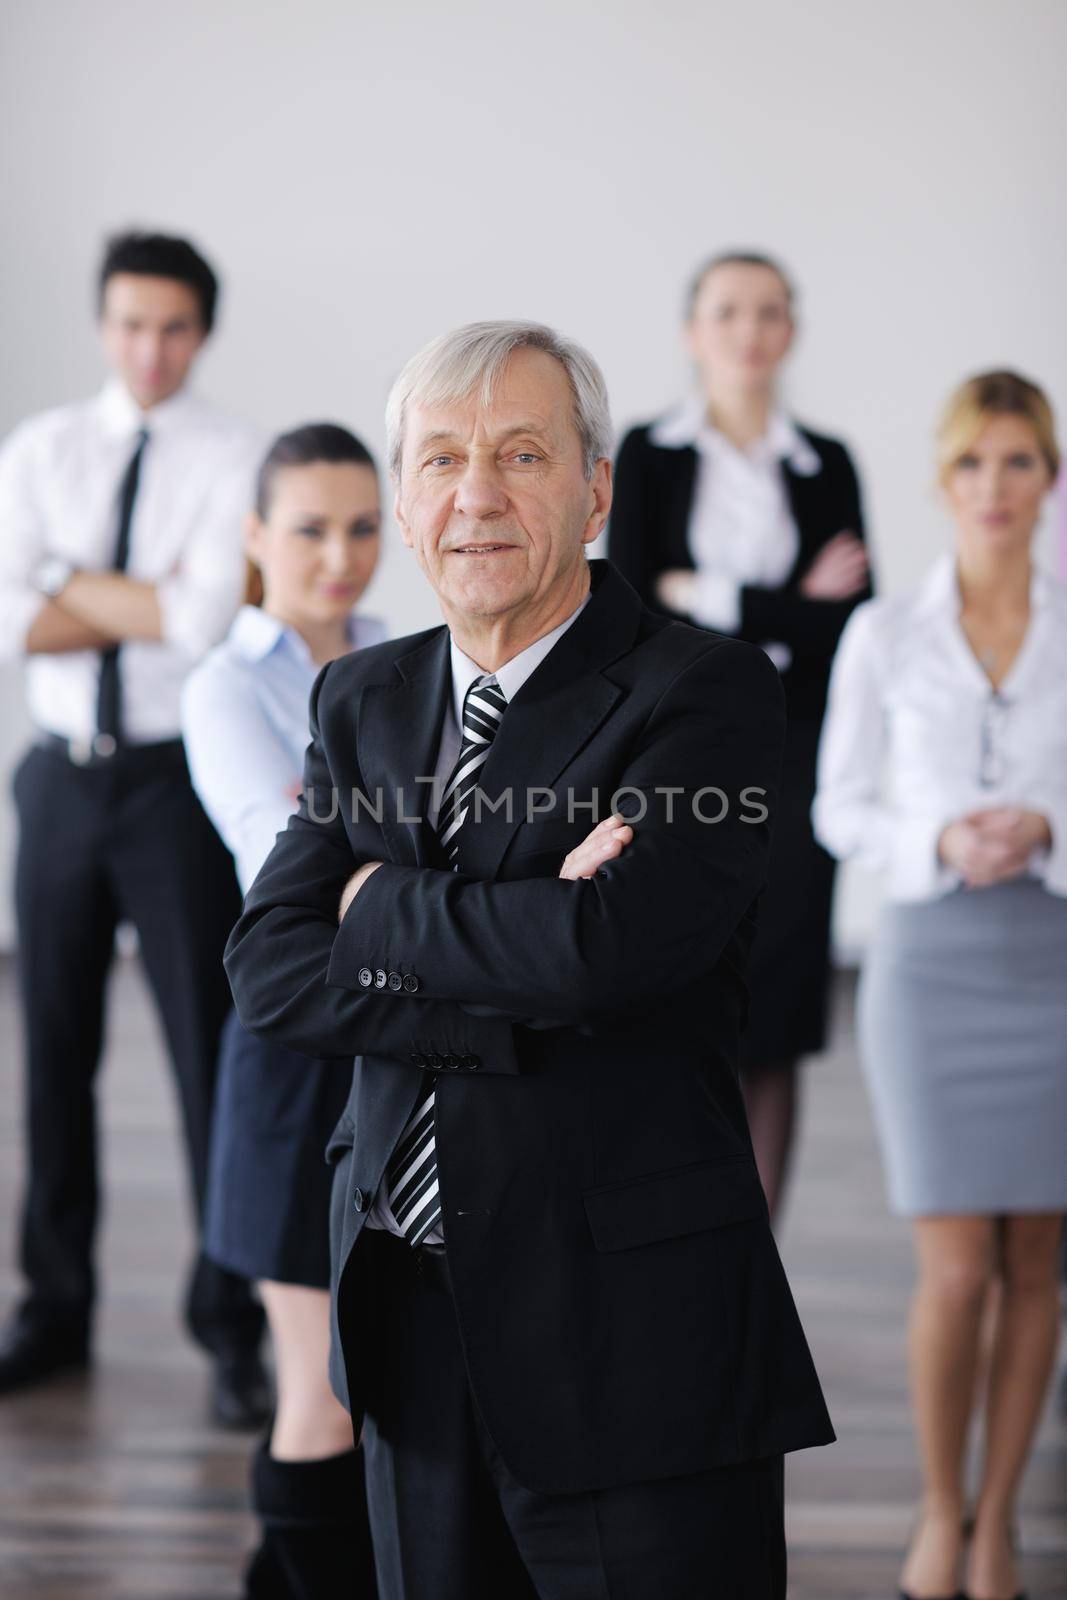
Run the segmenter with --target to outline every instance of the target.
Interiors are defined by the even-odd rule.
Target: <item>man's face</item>
[[[199,299],[193,287],[173,279],[118,272],[105,285],[100,318],[101,339],[107,359],[139,406],[145,411],[181,390],[194,359],[206,338]]]
[[[487,407],[476,396],[436,410],[412,403],[406,418],[395,510],[404,541],[412,548],[446,613],[478,624],[507,616],[511,621],[550,615],[555,600],[566,596],[574,584],[584,545],[596,538],[605,524],[611,500],[611,468],[608,460],[599,461],[591,481],[584,476],[581,441],[574,421],[574,397],[562,363],[541,350],[521,349],[514,351]]]

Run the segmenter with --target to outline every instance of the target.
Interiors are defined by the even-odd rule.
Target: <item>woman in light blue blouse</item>
[[[204,1242],[205,1251],[228,1268],[258,1282],[270,1326],[277,1377],[277,1407],[270,1436],[253,1461],[253,1501],[265,1531],[246,1578],[248,1596],[276,1597],[344,1593],[357,1600],[375,1593],[372,1559],[363,1516],[362,1460],[353,1446],[351,1419],[330,1391],[327,1370],[329,1339],[329,1171],[323,1155],[350,1088],[350,1061],[312,1061],[247,1034],[233,1013],[224,1033],[215,1106]],[[246,892],[295,806],[308,738],[307,706],[314,678],[327,661],[385,638],[381,623],[352,612],[375,571],[379,551],[380,509],[378,477],[371,455],[350,432],[331,424],[313,424],[280,436],[260,468],[255,509],[248,517],[249,595],[225,639],[186,681],[183,703],[183,731],[194,787],[234,858]]]

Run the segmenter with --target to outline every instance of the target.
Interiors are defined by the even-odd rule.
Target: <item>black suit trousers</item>
[[[781,1455],[691,1475],[585,1493],[547,1494],[526,1490],[507,1472],[478,1414],[467,1379],[445,1259],[378,1231],[365,1230],[357,1245],[346,1292],[359,1327],[360,1364],[366,1379],[367,1408],[363,1432],[368,1498],[381,1600],[785,1600],[786,1573]]]
[[[117,923],[125,918],[137,928],[143,964],[159,1013],[178,1090],[194,1213],[199,1228],[206,1181],[211,1113],[220,1033],[231,1002],[221,961],[225,940],[241,904],[233,864],[193,793],[181,744],[177,742],[121,750],[108,761],[79,766],[61,749],[37,744],[26,754],[13,779],[19,826],[16,884],[20,977],[26,1037],[28,1166],[22,1229],[22,1268],[29,1284],[28,1317],[87,1322],[95,1292],[93,1252],[98,1205],[97,1141],[94,1084],[104,1039],[106,989]],[[257,1341],[263,1316],[246,1283],[201,1257],[195,1263],[186,1294],[186,1317],[196,1338],[213,1350]]]

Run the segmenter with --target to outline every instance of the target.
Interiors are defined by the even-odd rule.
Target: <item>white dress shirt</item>
[[[861,604],[847,623],[833,666],[818,765],[818,788],[813,810],[814,831],[826,848],[838,858],[853,857],[888,875],[889,897],[902,902],[932,899],[960,885],[959,875],[938,860],[938,839],[946,824],[974,810],[1011,806],[1042,812],[1050,821],[1052,850],[1033,854],[1029,870],[1052,892],[1067,896],[1067,587],[1035,569],[1031,590],[1031,615],[1025,641],[996,693],[959,626],[961,603],[953,558],[941,558],[917,591]]]
[[[444,721],[427,811],[428,820],[435,826],[443,793],[458,757],[461,744],[462,710],[468,689],[478,678],[490,675],[461,650],[452,637],[450,643],[452,694]],[[520,652],[492,674],[503,695],[509,703],[562,636],[575,622],[591,597],[588,593],[581,603],[563,622]],[[386,1197],[387,1180],[384,1178],[365,1226],[383,1229],[399,1237],[404,1237]],[[439,1224],[432,1229],[423,1242],[430,1245],[443,1243],[443,1233]]]
[[[189,675],[182,690],[181,725],[194,787],[214,826],[234,856],[242,891],[246,893],[295,807],[295,796],[301,785],[308,734],[308,701],[319,668],[301,634],[257,607],[245,605],[239,610],[227,636]],[[352,614],[347,625],[353,650],[385,639],[385,625],[376,618]]]
[[[93,399],[51,410],[19,424],[0,449],[0,661],[23,657],[28,630],[44,602],[34,585],[35,572],[46,556],[61,557],[79,569],[106,571],[112,568],[117,530],[119,489],[142,427],[149,431],[132,519],[127,576],[156,585],[163,640],[123,642],[120,656],[124,731],[131,742],[149,742],[178,736],[180,685],[193,663],[224,635],[240,602],[244,576],[242,521],[252,502],[255,469],[262,442],[254,430],[183,392],[144,413],[121,384],[114,381]],[[89,740],[94,732],[100,656],[95,650],[28,654],[25,667],[30,714],[37,727],[70,739]]]
[[[693,447],[698,457],[694,494],[689,517],[688,542],[697,570],[694,597],[689,609],[695,621],[721,632],[736,633],[741,621],[741,589],[745,584],[780,587],[793,569],[801,545],[781,469],[783,461],[800,476],[813,476],[821,470],[821,459],[788,417],[778,411],[772,415],[766,435],[743,450],[710,424],[703,401],[694,398],[653,425],[649,435],[652,444],[668,448]],[[785,644],[769,642],[763,646],[783,671],[792,657]]]

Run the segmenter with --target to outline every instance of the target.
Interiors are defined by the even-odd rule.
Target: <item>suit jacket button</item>
[[[445,1065],[445,1059],[440,1053],[434,1052],[428,1058],[428,1063],[433,1070],[441,1070]]]
[[[378,989],[383,989],[387,983],[387,972],[383,969],[377,969],[374,975],[374,986]]]
[[[418,1053],[412,1053],[409,1059],[414,1066],[421,1068],[425,1068],[427,1064],[427,1060],[424,1054]]]
[[[407,974],[402,978],[403,989],[409,993],[415,993],[419,987],[419,980],[417,976],[413,974]]]
[[[367,1196],[361,1188],[356,1187],[353,1196],[353,1202],[355,1210],[360,1213],[364,1211],[367,1205]]]
[[[358,981],[361,987],[368,988],[372,985],[374,976],[370,968],[364,967],[358,971]]]
[[[462,1063],[462,1058],[454,1053],[449,1053],[446,1058],[446,1064],[448,1068],[454,1070],[459,1068]]]
[[[401,975],[395,972],[390,972],[387,979],[388,987],[393,992],[402,990],[402,980]]]
[[[465,1063],[468,1068],[473,1071],[481,1067],[481,1058],[475,1054],[470,1054],[465,1059]]]

